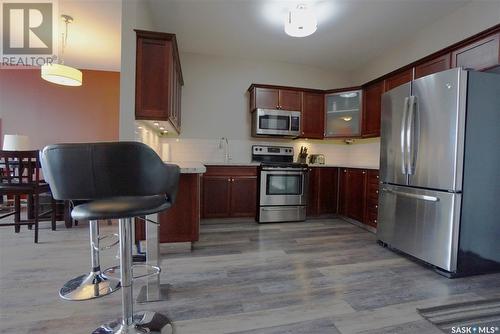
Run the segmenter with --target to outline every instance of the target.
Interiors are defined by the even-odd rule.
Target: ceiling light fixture
[[[41,77],[45,80],[56,84],[68,86],[81,86],[83,80],[81,71],[75,68],[68,66],[64,65],[64,51],[67,44],[68,32],[68,25],[73,22],[73,17],[66,15],[61,15],[62,18],[65,24],[65,33],[62,34],[62,39],[61,60],[60,64],[46,64],[42,65],[41,70]]]
[[[295,8],[290,10],[286,19],[285,24],[284,30],[289,36],[296,37],[305,37],[310,35],[314,33],[317,29],[317,20],[315,15],[311,9],[304,4],[300,4]]]
[[[352,117],[350,116],[343,116],[345,117],[341,117],[341,119],[347,122],[352,120]]]

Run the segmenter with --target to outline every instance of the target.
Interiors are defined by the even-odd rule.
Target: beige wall
[[[136,36],[134,29],[154,30],[150,13],[150,9],[147,1],[141,0],[126,0],[122,2],[122,20],[121,43],[121,68],[120,91],[120,105],[119,132],[120,140],[135,140],[135,86]]]
[[[279,62],[255,61],[233,58],[185,53],[181,53],[180,58],[185,83],[182,93],[182,131],[181,138],[196,138],[215,139],[221,137],[246,140],[250,139],[250,115],[248,109],[248,97],[246,92],[251,83],[260,83],[324,89],[346,86],[350,85],[350,77],[345,73],[336,73],[313,67]]]
[[[369,63],[365,66],[352,73],[353,83],[358,84],[362,84],[410,63],[421,58],[482,31],[490,27],[500,23],[500,1],[488,0],[474,0],[422,30],[417,32],[395,47],[390,49],[379,57]]]
[[[16,70],[0,70],[0,117],[2,121],[2,134],[20,134],[29,136],[33,149],[39,149],[48,144],[66,142],[110,141],[118,139],[119,95],[119,82],[120,74],[116,72],[83,70],[83,85],[79,87],[69,87],[52,84],[41,79],[39,69],[30,70],[24,69]]]
[[[185,84],[182,93],[182,132],[179,138],[165,138],[161,141],[169,144],[169,156],[172,161],[187,161],[220,162],[224,161],[224,150],[219,148],[219,138],[226,136],[229,140],[229,152],[233,162],[250,162],[251,146],[257,144],[296,146],[297,153],[301,145],[307,145],[312,153],[324,153],[328,155],[327,159],[329,163],[349,164],[349,154],[346,145],[337,143],[316,141],[304,141],[272,139],[257,139],[251,137],[251,121],[247,90],[251,83],[259,83],[323,89],[349,86],[351,82],[347,73],[334,72],[308,66],[280,62],[248,60],[236,58],[203,55],[183,52],[180,56]],[[378,155],[364,159],[372,165],[378,164]]]

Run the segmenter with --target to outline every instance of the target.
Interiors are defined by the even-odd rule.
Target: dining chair
[[[14,215],[14,222],[0,223],[0,226],[15,226],[15,233],[19,233],[21,225],[34,226],[34,242],[38,244],[38,232],[39,222],[50,220],[51,224],[52,230],[56,230],[56,202],[51,195],[51,209],[44,212],[40,212],[40,204],[39,200],[40,194],[51,192],[49,186],[45,181],[40,179],[40,172],[41,168],[39,155],[39,151],[6,151],[0,150],[0,196],[6,195],[14,197],[14,208],[9,212],[0,216],[0,220]],[[26,213],[27,218],[22,220],[21,199],[22,196],[33,197],[33,212],[30,214]]]

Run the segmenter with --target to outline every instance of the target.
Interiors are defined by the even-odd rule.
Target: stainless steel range
[[[267,146],[260,146],[256,145],[252,147],[252,160],[261,162],[259,169],[259,177],[258,184],[259,190],[258,207],[256,221],[262,223],[296,221],[304,221],[306,218],[306,213],[308,186],[308,169],[306,164],[293,163],[293,147]]]

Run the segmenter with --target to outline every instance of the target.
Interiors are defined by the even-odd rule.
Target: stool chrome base
[[[151,302],[164,301],[168,300],[169,295],[168,294],[169,289],[171,284],[162,284],[159,287],[155,286],[149,287],[148,285],[142,286],[137,297],[136,302],[141,304]]]
[[[61,298],[75,301],[92,299],[108,295],[116,290],[120,289],[120,280],[111,280],[102,276],[102,274],[98,272],[92,272],[90,273],[79,276],[65,283],[65,285],[61,288],[59,293]]]
[[[91,333],[94,334],[142,334],[146,333],[155,334],[170,334],[174,333],[173,326],[170,320],[165,315],[155,312],[148,311],[144,312],[140,312],[133,315],[134,324],[129,327],[125,327],[122,323],[122,319],[118,319],[114,321],[99,327]]]

